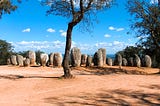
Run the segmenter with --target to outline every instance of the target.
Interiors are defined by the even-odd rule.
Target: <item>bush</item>
[[[4,40],[0,40],[0,65],[6,65],[7,63],[7,59],[10,58],[10,57],[13,53],[12,47],[13,49],[12,45]]]

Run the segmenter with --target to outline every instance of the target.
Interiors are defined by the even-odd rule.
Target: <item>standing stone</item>
[[[30,67],[30,60],[31,59],[28,58],[24,59],[24,66],[28,67],[29,65]]]
[[[12,65],[17,65],[17,60],[16,55],[12,55],[11,57],[11,61]]]
[[[145,65],[145,67],[151,67],[152,63],[151,57],[149,55],[145,55],[144,61]]]
[[[17,55],[17,61],[19,66],[24,66],[24,62],[23,64],[24,59],[23,56],[19,55]]]
[[[128,65],[133,67],[134,65],[134,61],[133,57],[130,57],[128,61]]]
[[[11,65],[11,59],[9,57],[7,60],[7,65]]]
[[[122,58],[122,64],[123,66],[127,66],[128,63],[126,59],[124,58]]]
[[[54,54],[55,53],[51,53],[50,55],[50,59],[49,60],[51,61],[49,62],[51,66],[53,66]]]
[[[88,55],[87,57],[86,66],[90,66],[88,67],[92,66],[92,60],[93,60],[92,56]]]
[[[45,67],[47,62],[48,62],[48,58],[49,60],[48,55],[49,54],[42,53],[40,56],[41,64],[44,68]]]
[[[82,54],[81,57],[81,65],[86,65],[87,59],[87,55],[86,54]]]
[[[53,62],[54,66],[61,67],[62,63],[62,54],[60,53],[54,53],[54,58]]]
[[[103,58],[102,51],[100,49],[94,54],[94,58],[93,61],[95,66],[102,67],[104,62],[103,63]]]
[[[80,49],[76,48],[78,47],[73,47],[75,48],[72,48],[71,53],[71,65],[74,67],[79,67],[81,62],[81,53]]]
[[[107,60],[107,64],[110,66],[114,65],[113,64],[113,62],[111,58],[108,58]]]
[[[118,65],[120,68],[122,65],[122,58],[121,54],[116,54],[115,59],[115,65]]]
[[[28,53],[28,57],[30,60],[30,64],[32,65],[36,65],[36,55],[34,51],[29,51]]]
[[[106,63],[106,50],[107,49],[103,48],[98,49],[102,51],[103,63],[104,66]]]
[[[135,56],[134,59],[134,65],[137,67],[141,67],[141,61],[138,55],[137,54],[133,55]]]

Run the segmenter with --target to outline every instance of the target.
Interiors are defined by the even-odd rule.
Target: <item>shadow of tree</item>
[[[75,67],[72,67],[72,71],[73,70],[75,69],[80,71],[83,70],[87,72],[90,72],[91,74],[98,75],[102,75],[117,74],[122,74],[137,75],[150,75],[147,73],[142,71],[134,70],[129,70],[117,68],[107,67],[97,67],[93,66],[95,67],[83,67],[79,68]]]
[[[92,93],[82,93],[79,95],[67,95],[62,97],[56,98],[57,97],[52,97],[46,98],[44,99],[46,103],[48,103],[62,106],[69,105],[73,105],[71,106],[77,105],[75,106],[79,105],[95,106],[106,106],[110,105],[117,106],[128,106],[132,105],[145,106],[160,106],[160,92],[154,93],[148,93],[141,91],[134,91],[118,89],[114,89],[116,90],[101,90],[101,92],[96,94]],[[155,89],[159,89],[160,86],[158,85],[149,85],[151,86],[147,86],[147,88],[152,89],[153,86]]]
[[[0,79],[6,79],[13,80],[25,78],[51,78],[60,79],[62,77],[52,77],[40,76],[36,76],[38,75],[34,76],[30,75],[30,76],[19,75],[15,75],[9,74],[11,75],[0,75]]]
[[[140,87],[144,87],[150,89],[156,90],[160,90],[160,85],[158,85],[152,84],[154,85],[150,85],[144,86],[144,85]]]

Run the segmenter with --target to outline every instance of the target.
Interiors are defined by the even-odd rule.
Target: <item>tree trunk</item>
[[[64,76],[66,78],[72,78],[73,77],[71,73],[71,70],[69,66],[69,61],[70,55],[69,57],[70,53],[72,38],[72,32],[74,25],[71,24],[73,23],[69,23],[68,26],[66,40],[65,52],[63,62],[62,66],[63,64]]]

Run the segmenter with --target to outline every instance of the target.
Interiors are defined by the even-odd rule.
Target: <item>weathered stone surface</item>
[[[24,66],[24,60],[23,56],[19,55],[17,55],[17,62],[19,66]]]
[[[86,66],[90,66],[88,67],[92,66],[93,62],[93,57],[89,55],[87,57]]]
[[[81,65],[86,65],[87,59],[87,55],[86,54],[82,54],[81,57]]]
[[[122,58],[121,54],[116,54],[115,59],[115,65],[122,66]]]
[[[104,62],[103,63],[103,58],[102,51],[99,49],[94,55],[93,61],[95,66],[102,67]]]
[[[62,64],[62,54],[60,53],[54,53],[54,58],[53,62],[54,66],[60,67]]]
[[[107,64],[110,66],[114,65],[113,64],[113,62],[111,58],[107,58]]]
[[[141,61],[138,55],[136,53],[134,56],[134,66],[139,67],[141,67]]]
[[[134,65],[134,61],[133,57],[130,57],[128,61],[128,65],[133,67]]]
[[[72,48],[71,53],[71,65],[74,67],[79,67],[81,62],[81,53],[80,49],[76,48],[78,47],[73,47],[75,48]]]
[[[122,58],[122,64],[123,66],[127,66],[128,64],[127,60],[124,58]]]
[[[50,59],[49,60],[51,61],[49,62],[51,66],[53,66],[54,54],[55,53],[51,53],[50,55]]]
[[[17,65],[17,60],[16,55],[12,55],[11,57],[11,61],[12,65]]]
[[[30,60],[30,64],[32,65],[36,65],[36,55],[34,51],[29,51],[28,53],[28,57]]]
[[[29,65],[30,67],[30,59],[28,58],[27,57],[24,61],[24,66],[28,67]]]
[[[40,56],[41,61],[41,65],[44,67],[45,67],[47,62],[48,62],[49,56],[48,58],[48,54],[42,53]]]
[[[101,50],[103,59],[103,65],[107,64],[106,63],[106,50],[107,49],[103,48],[98,49]]]
[[[152,63],[151,57],[149,55],[145,55],[144,59],[145,67],[151,67]]]
[[[7,65],[11,65],[11,59],[9,57],[7,60]]]

